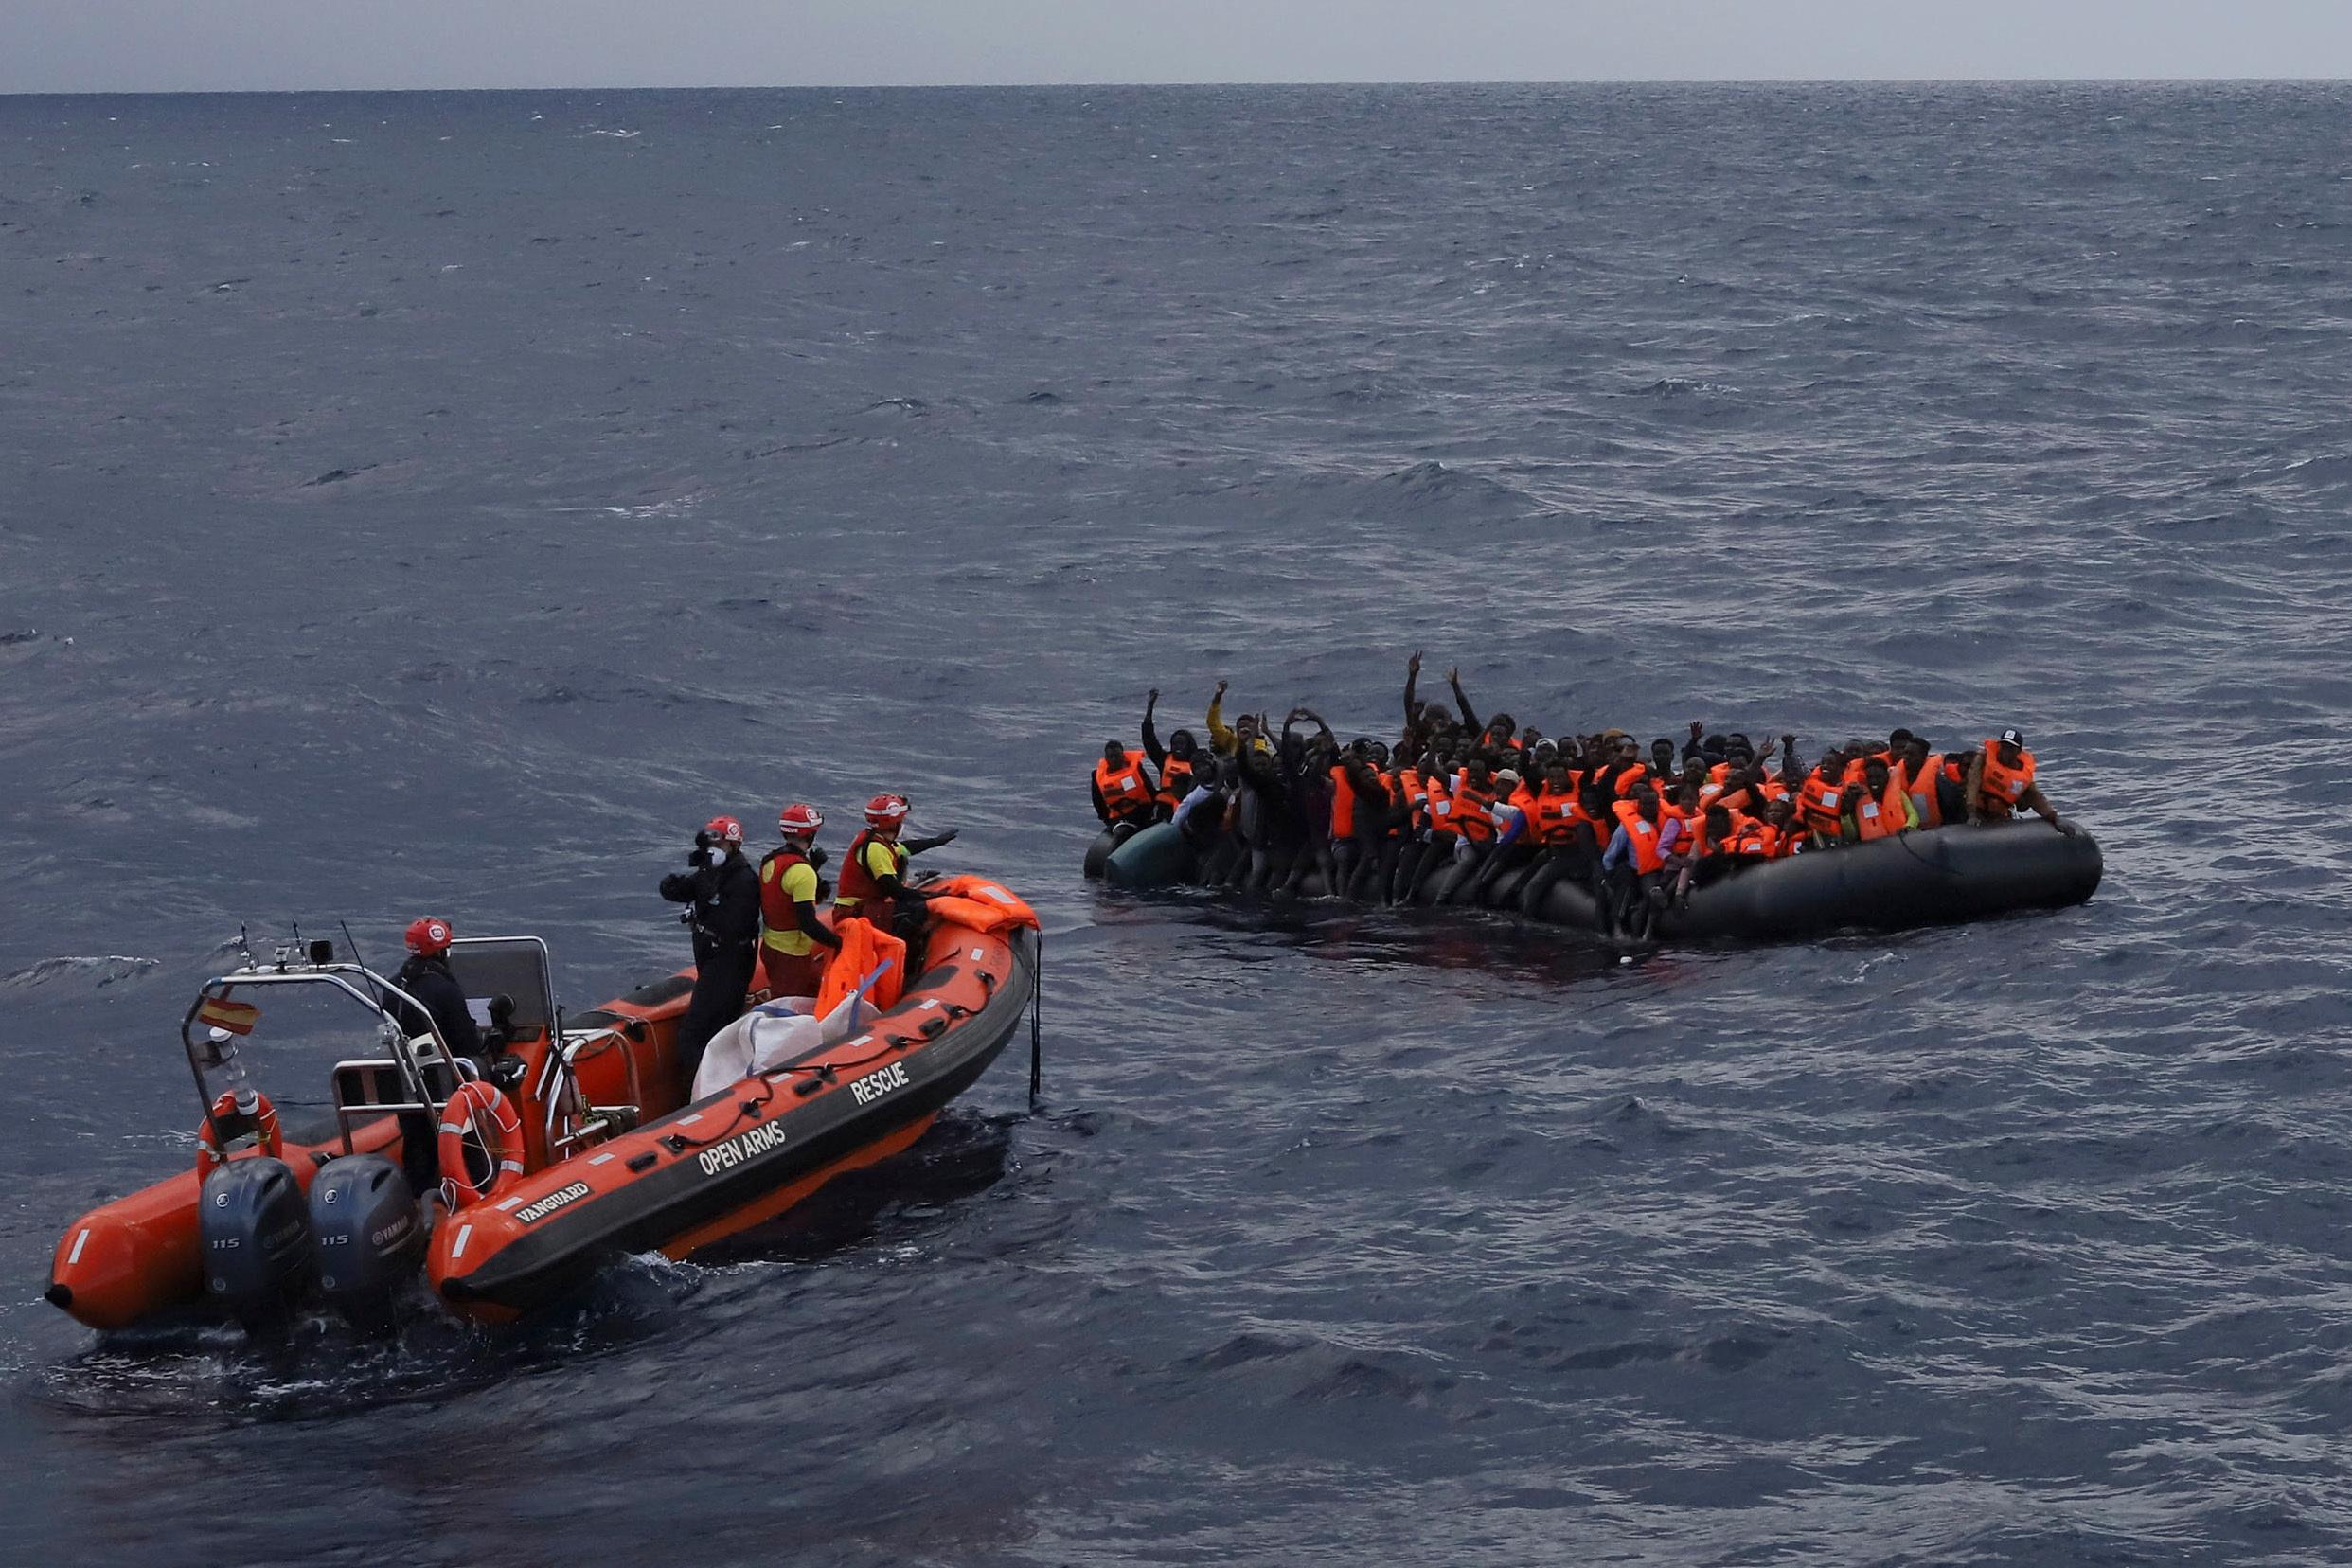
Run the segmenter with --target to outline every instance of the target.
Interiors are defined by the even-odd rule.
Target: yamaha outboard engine
[[[200,1195],[201,1258],[206,1296],[230,1310],[250,1330],[280,1322],[308,1281],[311,1252],[305,1198],[293,1171],[282,1160],[265,1156],[234,1158],[205,1177]]]
[[[362,1154],[331,1160],[314,1178],[309,1195],[309,1221],[320,1291],[328,1303],[355,1324],[375,1327],[389,1326],[393,1298],[403,1283],[417,1277],[427,1236],[412,1187],[398,1163],[381,1154]]]

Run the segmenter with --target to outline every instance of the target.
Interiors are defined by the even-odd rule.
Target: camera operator
[[[760,878],[741,852],[742,826],[734,816],[719,816],[695,835],[695,848],[686,858],[691,871],[666,876],[658,886],[661,898],[689,906],[680,918],[691,930],[697,977],[688,1010],[679,1026],[675,1055],[681,1085],[690,1086],[709,1039],[742,1012],[757,961],[760,920]]]

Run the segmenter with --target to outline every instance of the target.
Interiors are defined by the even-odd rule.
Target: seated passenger
[[[1649,935],[1657,909],[1665,903],[1664,879],[1681,825],[1670,818],[1662,818],[1657,793],[1644,785],[1630,800],[1618,800],[1613,808],[1618,826],[1601,861],[1608,895],[1599,901],[1598,913],[1603,935],[1618,934],[1641,940]]]
[[[1844,837],[1850,842],[1868,843],[1895,835],[1918,825],[1915,810],[1909,795],[1901,789],[1885,759],[1872,756],[1864,760],[1862,783],[1848,792],[1848,808],[1843,825]]]
[[[1141,725],[1141,738],[1146,755],[1158,773],[1153,816],[1155,821],[1170,821],[1177,807],[1193,787],[1195,773],[1207,759],[1200,753],[1196,738],[1189,729],[1176,729],[1163,749],[1154,728],[1154,715],[1159,690],[1150,689]]]
[[[1815,847],[1826,847],[1842,841],[1848,758],[1834,745],[1825,750],[1817,766],[1804,777],[1796,793],[1796,813],[1801,826]]]
[[[2030,809],[2062,833],[2072,837],[2075,829],[2062,819],[2036,783],[2036,762],[2018,729],[2008,728],[1994,739],[1988,739],[1969,761],[1963,786],[1969,824],[2008,821],[2019,809]]]
[[[1115,739],[1105,741],[1102,756],[1094,769],[1091,785],[1095,808],[1103,825],[1123,839],[1151,821],[1155,807],[1155,793],[1145,767],[1145,754]]]
[[[1908,740],[1898,770],[1900,785],[1911,797],[1917,825],[1923,829],[1934,829],[1965,816],[1964,797],[1961,793],[1965,776],[1950,757],[1932,751],[1926,739],[1915,736]]]

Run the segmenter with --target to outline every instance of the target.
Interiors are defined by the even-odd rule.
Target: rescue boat
[[[483,1321],[508,1320],[570,1291],[616,1255],[657,1251],[675,1259],[783,1213],[834,1178],[907,1149],[1004,1050],[1036,996],[1042,940],[1029,906],[995,882],[970,876],[921,880],[931,918],[892,983],[835,1012],[855,1023],[811,1049],[762,1065],[686,1104],[673,1047],[695,982],[692,969],[656,979],[594,1009],[567,1015],[555,1006],[547,946],[535,936],[459,938],[447,959],[498,1050],[489,1076],[450,1051],[435,1027],[414,1035],[401,1022],[427,1015],[395,984],[319,942],[294,945],[207,981],[182,1019],[181,1038],[205,1110],[194,1167],[90,1212],[65,1230],[55,1252],[46,1299],[92,1328],[116,1330],[207,1302],[258,1327],[317,1297],[357,1318],[384,1314],[392,1295],[420,1275],[449,1310]],[[372,1053],[332,1061],[323,1113],[308,1125],[278,1115],[253,1067],[261,1009],[290,987],[324,992],[373,1032]],[[434,1203],[416,1189],[437,1176]]]
[[[1749,866],[1697,887],[1660,913],[1656,933],[1665,939],[1796,940],[1842,929],[1898,930],[1983,919],[2022,910],[2061,908],[2089,901],[2103,878],[2103,853],[2088,831],[2064,834],[2037,819],[1912,832]],[[1545,923],[1597,935],[1597,912],[1590,893],[1579,884],[1523,869],[1506,870],[1478,886],[1450,864],[1431,867],[1416,887],[1416,903],[1468,904],[1517,913]],[[1196,857],[1176,829],[1165,824],[1144,829],[1108,850],[1101,876],[1112,886],[1138,889],[1176,885],[1192,878]],[[1301,891],[1321,895],[1321,877],[1310,874]]]

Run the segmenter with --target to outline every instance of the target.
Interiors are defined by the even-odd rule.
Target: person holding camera
[[[662,899],[689,906],[680,918],[691,931],[697,976],[690,1003],[676,1038],[676,1057],[681,1084],[690,1086],[710,1037],[741,1014],[757,963],[761,911],[759,876],[741,852],[743,830],[739,819],[724,815],[713,818],[695,837],[695,847],[686,858],[691,871],[666,876],[658,886]]]

